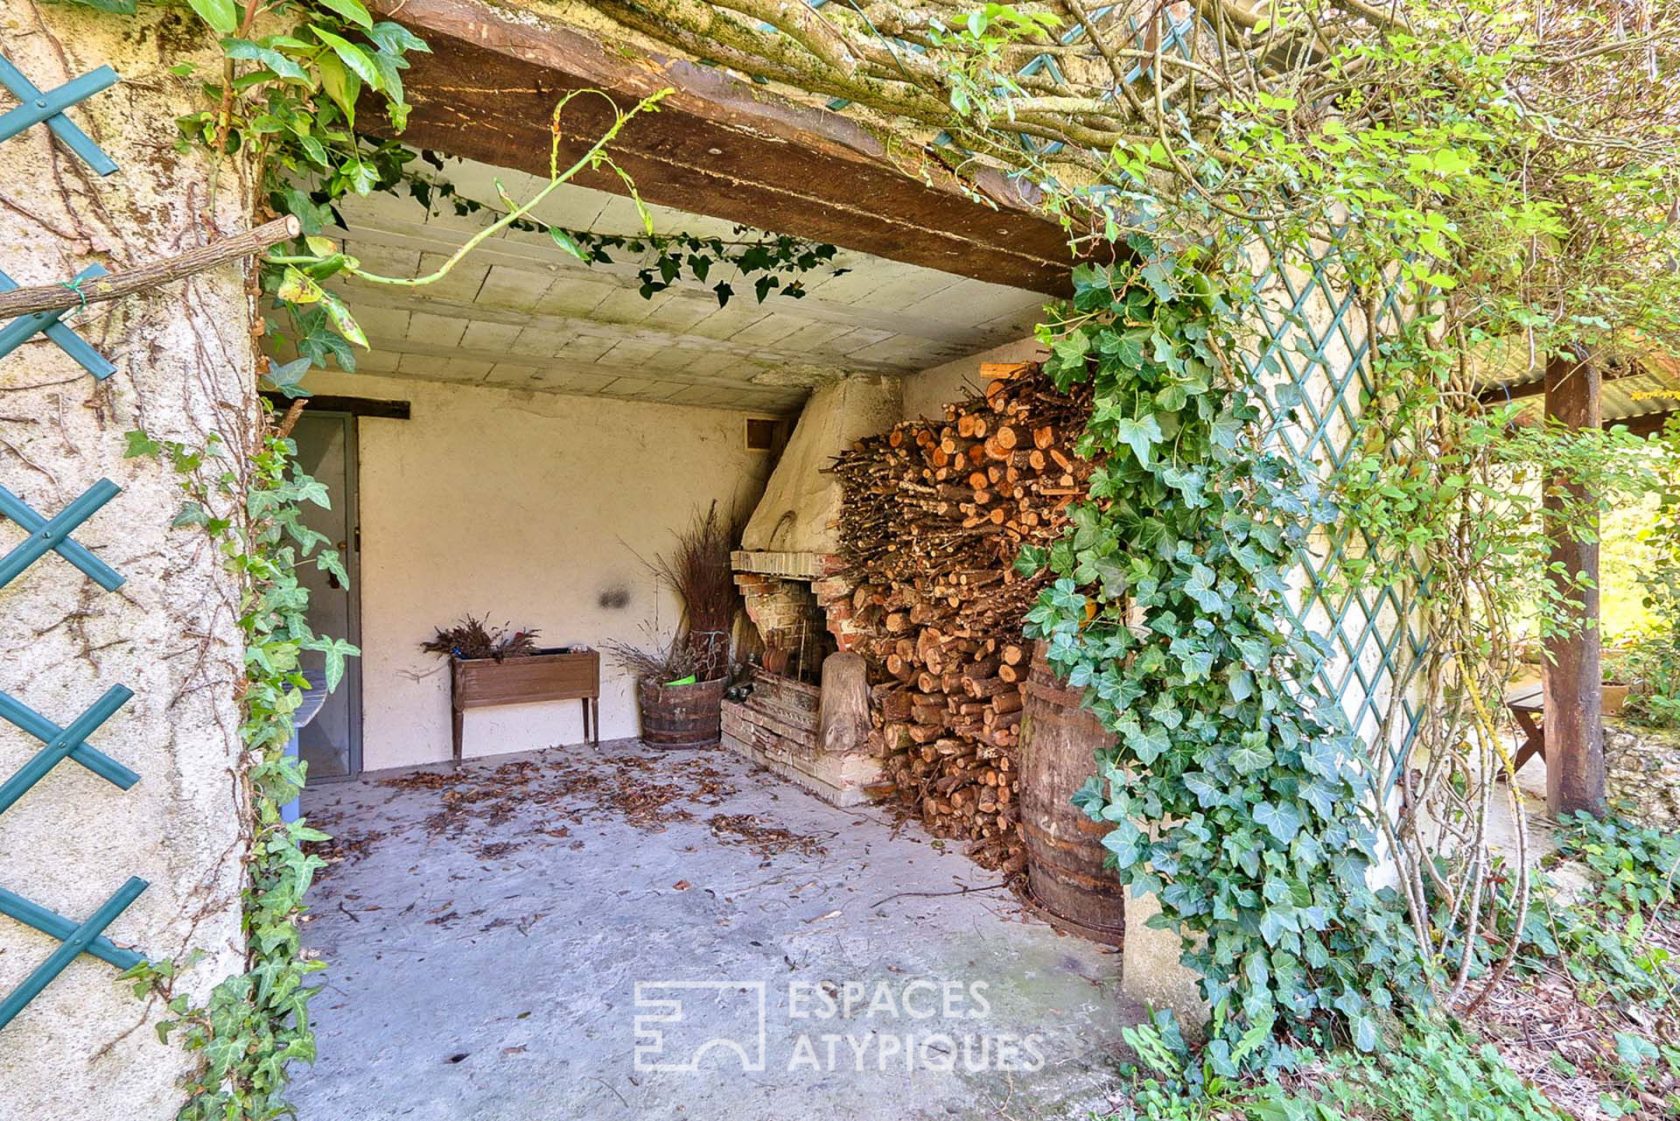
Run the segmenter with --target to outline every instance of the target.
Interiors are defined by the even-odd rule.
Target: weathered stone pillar
[[[219,979],[243,968],[238,894],[247,844],[236,687],[243,677],[237,585],[202,527],[170,528],[186,497],[173,469],[151,458],[125,459],[126,432],[136,429],[199,449],[218,433],[228,450],[205,474],[238,469],[255,429],[253,310],[243,264],[70,315],[65,321],[117,366],[100,384],[40,336],[0,360],[0,483],[49,518],[103,477],[122,492],[76,531],[74,538],[127,579],[109,593],[55,554],[46,556],[0,591],[0,688],[57,724],[67,724],[114,684],[135,694],[89,741],[142,776],[127,793],[66,760],[0,817],[0,885],[79,922],[134,875],[151,886],[106,932],[113,941],[163,960],[203,952],[178,989],[201,999]],[[65,281],[91,263],[119,271],[246,227],[252,186],[199,151],[176,152],[176,117],[198,105],[197,80],[173,77],[168,68],[195,59],[207,74],[219,67],[219,51],[190,10],[143,7],[136,17],[27,0],[0,3],[0,50],[43,91],[107,63],[124,79],[68,113],[117,162],[118,173],[101,179],[40,125],[0,144],[0,268],[22,285]],[[162,1002],[136,1000],[110,965],[83,954],[0,1034],[0,1112],[19,1118],[158,1121],[174,1117],[184,1098],[177,1084],[195,1058],[155,1036]],[[10,991],[58,946],[56,941],[0,915],[0,992]],[[42,745],[0,721],[0,778],[10,775]],[[0,554],[25,537],[16,524],[0,518]],[[0,91],[0,112],[16,103]]]

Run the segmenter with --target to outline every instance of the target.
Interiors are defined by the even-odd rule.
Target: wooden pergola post
[[[1607,810],[1601,710],[1601,651],[1598,545],[1580,540],[1582,527],[1596,530],[1596,513],[1590,527],[1570,526],[1562,512],[1566,502],[1586,498],[1584,486],[1568,479],[1555,479],[1569,495],[1548,493],[1544,499],[1545,529],[1551,543],[1549,558],[1552,566],[1563,569],[1548,576],[1566,603],[1569,633],[1546,640],[1549,657],[1543,671],[1544,703],[1544,734],[1548,811],[1554,816],[1581,810],[1602,816]],[[1601,425],[1599,369],[1593,362],[1569,357],[1551,357],[1545,370],[1544,399],[1546,416],[1570,428],[1597,428]],[[1589,586],[1578,589],[1569,575],[1581,574]]]

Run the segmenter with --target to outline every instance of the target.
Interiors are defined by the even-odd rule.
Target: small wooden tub
[[[649,745],[666,748],[687,748],[712,745],[721,741],[721,705],[728,678],[683,685],[668,685],[644,679],[637,684],[642,726],[641,739]]]

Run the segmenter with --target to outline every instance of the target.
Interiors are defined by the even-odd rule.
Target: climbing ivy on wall
[[[240,624],[245,644],[245,679],[240,693],[243,784],[249,809],[242,895],[245,969],[219,981],[202,1004],[180,991],[179,978],[194,960],[147,962],[131,972],[137,995],[158,992],[168,1004],[158,1034],[202,1056],[180,1114],[183,1119],[262,1121],[292,1113],[284,1095],[290,1064],[314,1057],[307,978],[322,965],[304,957],[299,926],[305,893],[320,862],[303,848],[326,835],[281,818],[281,807],[296,798],[304,782],[301,767],[284,752],[306,681],[299,671],[299,654],[307,648],[324,654],[329,687],[336,686],[353,645],[310,632],[306,616],[308,593],[295,576],[298,565],[310,562],[347,579],[337,556],[301,521],[304,504],[327,502],[325,488],[292,466],[296,448],[266,415],[256,447],[193,449],[130,433],[129,454],[158,456],[174,467],[186,498],[175,525],[210,534],[242,588]],[[400,164],[400,147],[361,140],[355,131],[356,108],[364,87],[382,95],[388,116],[399,125],[407,113],[401,80],[408,53],[427,48],[401,25],[375,20],[359,0],[188,0],[220,42],[222,64],[207,74],[182,63],[176,76],[201,82],[206,108],[179,120],[181,144],[203,145],[255,173],[265,209],[298,217],[306,234],[319,233],[337,197],[370,191]],[[290,390],[313,357],[332,356],[353,370],[353,346],[366,344],[345,305],[305,286],[287,292],[287,263],[259,259],[259,288],[289,313],[302,362],[271,369],[273,383]],[[109,13],[133,14],[136,0],[73,0]],[[305,243],[298,247],[317,259],[329,246]]]
[[[242,781],[248,810],[246,880],[242,890],[246,969],[221,980],[203,1005],[176,991],[176,981],[189,962],[144,963],[131,971],[137,995],[160,992],[171,1015],[159,1022],[158,1034],[204,1056],[179,1117],[186,1121],[234,1118],[262,1121],[289,1113],[284,1096],[288,1064],[315,1057],[307,1007],[315,992],[305,980],[325,964],[303,956],[298,922],[305,894],[322,861],[303,846],[328,837],[301,821],[286,823],[280,810],[297,797],[305,780],[299,762],[286,754],[294,714],[309,684],[299,667],[305,649],[323,654],[328,688],[336,688],[355,648],[343,640],[314,634],[307,622],[308,592],[296,576],[300,565],[311,564],[347,582],[347,573],[328,539],[303,523],[305,504],[327,505],[326,488],[294,467],[296,446],[270,427],[247,458],[214,441],[206,450],[154,440],[140,430],[129,433],[129,456],[156,456],[173,467],[187,497],[174,523],[185,531],[198,526],[219,544],[225,562],[244,588],[239,624],[244,644],[241,738],[248,755]]]
[[[1368,888],[1377,839],[1361,771],[1364,749],[1337,707],[1309,688],[1325,650],[1290,621],[1288,577],[1304,539],[1336,512],[1291,460],[1262,444],[1263,390],[1239,357],[1239,319],[1216,281],[1134,237],[1139,263],[1077,268],[1072,302],[1054,310],[1039,336],[1052,352],[1045,369],[1058,385],[1092,384],[1095,407],[1079,451],[1099,462],[1086,500],[1072,508],[1068,535],[1048,549],[1027,549],[1017,564],[1026,573],[1048,568],[1055,578],[1028,615],[1028,634],[1046,640],[1049,660],[1117,739],[1076,801],[1094,818],[1112,824],[1105,840],[1123,881],[1159,896],[1163,924],[1185,937],[1183,961],[1197,972],[1225,1038],[1215,1041],[1215,1061],[1247,1031],[1277,1027],[1299,1041],[1321,1043],[1340,1030],[1364,1050],[1376,1046],[1380,1013],[1401,995],[1421,999],[1420,965],[1395,896]],[[1287,411],[1300,391],[1286,383],[1270,404]]]

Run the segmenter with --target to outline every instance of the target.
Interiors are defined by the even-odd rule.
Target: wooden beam
[[[1520,384],[1496,387],[1482,391],[1477,400],[1484,404],[1502,404],[1543,394],[1547,386],[1543,369],[1537,379]],[[1632,362],[1609,366],[1601,371],[1600,384],[1650,372],[1644,363]]]
[[[1550,540],[1550,566],[1563,570],[1548,575],[1566,609],[1567,634],[1546,640],[1548,659],[1543,671],[1544,698],[1544,732],[1548,808],[1553,816],[1582,810],[1602,817],[1607,808],[1601,703],[1601,645],[1596,532],[1596,515],[1591,526],[1570,525],[1563,512],[1566,503],[1580,507],[1591,497],[1579,484],[1561,476],[1554,479],[1568,497],[1552,486],[1544,499],[1545,527]],[[1547,362],[1544,385],[1546,415],[1571,428],[1600,427],[1600,375],[1595,363],[1557,356]],[[1580,589],[1564,574],[1579,574],[1588,586]]]
[[[411,404],[405,400],[389,400],[350,396],[322,395],[304,392],[292,399],[278,393],[265,391],[260,395],[281,412],[285,412],[297,400],[305,400],[310,413],[316,414],[324,412],[345,413],[359,417],[406,420],[411,419]]]
[[[581,31],[542,19],[537,12],[501,9],[479,0],[374,0],[372,7],[425,38],[433,54],[414,53],[403,83],[413,107],[405,132],[394,134],[372,94],[358,107],[363,126],[419,147],[547,177],[553,105],[566,91],[590,87],[608,93],[625,108],[662,88],[675,88],[656,114],[636,119],[611,151],[649,202],[833,244],[963,276],[1060,296],[1070,292],[1070,254],[1061,228],[1037,211],[1023,184],[987,168],[963,182],[925,153],[894,148],[852,119],[827,110],[794,104],[723,70],[619,44],[610,48]],[[599,98],[580,98],[566,111],[562,156],[575,159],[611,120]],[[622,194],[627,189],[609,170],[597,169],[573,181]]]
[[[1603,421],[1603,427],[1624,427],[1634,436],[1647,437],[1661,432],[1669,419],[1674,415],[1674,410],[1665,410],[1632,417]]]

